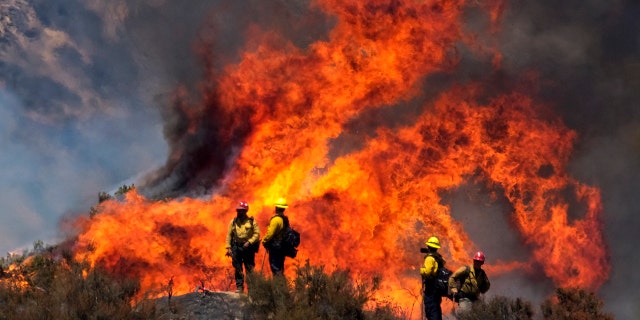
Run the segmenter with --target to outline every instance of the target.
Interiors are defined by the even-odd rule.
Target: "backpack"
[[[436,255],[430,254],[427,256],[432,256],[438,264],[438,269],[436,272],[436,277],[434,282],[435,290],[436,294],[442,297],[451,297],[451,293],[449,287],[449,279],[453,272],[445,267],[445,263],[443,259]]]
[[[284,227],[282,233],[281,248],[287,257],[295,258],[297,255],[298,247],[300,243],[300,233],[291,227],[289,223],[288,217],[283,215],[282,217],[284,222]]]

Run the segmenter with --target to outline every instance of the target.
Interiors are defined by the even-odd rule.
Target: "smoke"
[[[0,250],[10,250],[40,238],[53,237],[55,226],[62,216],[86,211],[97,199],[97,192],[108,190],[129,178],[153,170],[142,182],[142,191],[151,196],[199,195],[212,193],[252,129],[243,120],[249,114],[226,110],[214,98],[200,95],[217,86],[214,80],[199,88],[201,79],[212,79],[222,66],[240,59],[237,54],[245,45],[246,34],[260,30],[274,31],[300,48],[325,39],[335,22],[307,1],[147,1],[7,0],[0,7],[0,139],[2,171],[0,182],[0,223],[3,239]],[[459,47],[460,62],[453,73],[437,73],[424,81],[429,85],[411,101],[364,112],[345,126],[345,131],[333,141],[330,154],[335,157],[360,147],[382,122],[391,129],[411,122],[425,104],[452,85],[479,80],[498,93],[526,81],[524,74],[536,73],[535,95],[560,115],[567,126],[579,134],[570,169],[577,179],[602,189],[607,244],[610,248],[612,270],[609,281],[600,289],[606,309],[620,318],[636,318],[639,311],[634,309],[640,278],[631,267],[640,262],[631,237],[640,226],[634,193],[639,187],[640,131],[637,103],[640,93],[639,23],[640,5],[629,1],[509,1],[497,30],[469,9],[467,29],[476,31],[482,48]],[[488,199],[482,186],[466,185],[446,196],[454,216],[490,259],[520,260],[529,254],[510,224],[507,208],[500,200]],[[550,282],[516,272],[493,278],[492,293],[527,297],[539,301],[549,294]],[[490,49],[494,45],[501,54],[498,69]],[[204,43],[210,51],[194,53]],[[469,50],[488,50],[485,56]]]
[[[191,60],[199,62],[194,70],[190,70],[189,74],[198,76],[190,81],[205,79],[195,90],[184,81],[161,111],[165,122],[164,133],[165,139],[169,145],[170,154],[164,166],[144,179],[143,194],[152,197],[173,197],[187,194],[194,196],[210,194],[224,176],[225,171],[233,160],[251,130],[249,119],[253,114],[250,110],[227,110],[219,104],[216,77],[228,63],[237,62],[238,51],[252,45],[246,43],[247,34],[261,30],[266,30],[282,35],[297,46],[303,48],[312,42],[324,37],[331,22],[319,10],[309,10],[307,1],[278,1],[267,3],[263,1],[235,2],[220,1],[205,9],[190,4],[187,8],[172,8],[168,6],[162,9],[172,12],[208,12],[206,16],[196,18],[180,16],[166,19],[171,21],[168,32],[175,32],[175,26],[187,20],[199,23],[187,28],[191,36],[185,37],[190,43],[161,42],[157,49],[162,52],[165,46],[178,46],[191,48],[200,53]],[[142,36],[142,41],[149,41]]]
[[[141,95],[137,83],[146,77],[155,77],[152,73],[138,67],[135,61],[136,52],[122,43],[110,41],[102,36],[101,20],[76,1],[32,1],[8,0],[0,5],[0,97],[2,141],[0,140],[2,165],[0,223],[3,229],[0,250],[6,252],[29,247],[36,239],[50,243],[59,237],[57,225],[63,216],[86,212],[97,200],[98,192],[111,189],[120,182],[158,166],[166,155],[166,147],[162,140],[160,118],[151,107],[153,95]]]
[[[600,289],[600,294],[605,300],[605,310],[625,319],[639,317],[634,303],[640,297],[634,288],[640,283],[640,279],[631,268],[640,261],[628,237],[640,228],[640,220],[637,214],[638,202],[633,194],[639,188],[637,167],[640,163],[640,125],[638,108],[640,81],[640,38],[635,31],[640,27],[637,17],[640,12],[640,4],[632,1],[564,1],[560,3],[551,1],[511,1],[504,19],[501,41],[505,69],[512,75],[532,70],[540,73],[541,86],[539,96],[553,106],[568,126],[579,133],[571,169],[578,179],[601,188],[604,210],[605,237],[608,243],[593,243],[594,246],[609,246],[612,269],[609,281]]]

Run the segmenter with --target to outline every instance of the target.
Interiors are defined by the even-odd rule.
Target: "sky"
[[[0,6],[0,192],[0,254],[29,247],[37,240],[54,242],[65,237],[60,228],[68,218],[84,214],[95,204],[101,191],[113,192],[120,185],[134,183],[147,174],[159,170],[166,164],[171,144],[170,98],[180,85],[193,90],[203,72],[193,44],[204,35],[202,30],[214,30],[221,61],[232,62],[243,41],[243,31],[251,24],[279,31],[301,47],[324,36],[332,23],[303,0],[246,1],[204,0],[177,1],[163,0],[3,0]],[[500,26],[498,45],[503,55],[503,70],[492,78],[507,79],[535,69],[541,82],[539,98],[549,102],[568,127],[577,132],[578,137],[569,170],[580,181],[599,187],[602,192],[606,244],[592,243],[610,247],[612,274],[600,291],[609,312],[614,312],[619,320],[638,317],[640,276],[633,268],[640,260],[635,249],[640,222],[640,198],[636,196],[640,183],[640,41],[639,4],[630,0],[594,1],[535,1],[509,0]],[[482,80],[487,75],[486,65],[464,57],[455,74],[444,79],[459,81]],[[169,179],[155,184],[156,189],[179,189],[179,183]],[[470,237],[483,232],[479,222],[469,229]],[[468,14],[468,28],[475,28],[474,14]],[[461,207],[472,206],[461,200],[452,202]],[[290,27],[293,22],[306,27],[299,30]],[[486,241],[498,241],[488,236]]]

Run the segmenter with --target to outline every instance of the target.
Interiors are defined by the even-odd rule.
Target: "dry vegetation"
[[[297,269],[295,278],[291,283],[282,277],[267,279],[258,274],[254,274],[250,279],[249,301],[247,313],[248,319],[290,319],[294,320],[335,319],[377,319],[386,320],[406,318],[406,314],[391,302],[375,300],[374,295],[380,283],[380,279],[375,277],[369,282],[358,283],[353,281],[348,270],[338,270],[328,274],[320,267],[310,265],[308,260],[305,265]]]
[[[2,259],[3,275],[0,284],[0,319],[14,320],[27,319],[153,319],[155,310],[152,302],[146,300],[135,303],[132,298],[139,292],[139,283],[134,279],[117,279],[98,269],[91,269],[85,264],[74,261],[69,252],[57,252],[55,248],[40,249],[36,244],[36,252],[19,256],[10,256]]]
[[[338,270],[327,273],[322,266],[312,266],[308,262],[297,269],[295,278],[287,280],[279,277],[272,279],[255,273],[248,278],[249,291],[248,295],[225,293],[195,293],[171,298],[134,300],[139,294],[140,287],[137,279],[122,279],[74,260],[69,252],[56,247],[44,248],[41,242],[37,242],[32,252],[0,258],[2,269],[0,276],[0,320],[45,319],[198,319],[246,319],[251,320],[274,319],[310,320],[319,319],[379,319],[384,320],[409,319],[411,315],[390,301],[376,300],[375,295],[381,279],[375,277],[363,282],[355,281],[348,270]],[[533,319],[562,320],[605,320],[614,319],[612,315],[600,312],[604,304],[593,293],[577,288],[559,288],[554,296],[547,299],[540,307],[537,315],[531,303],[518,298],[513,299],[497,296],[474,306],[473,313],[457,316],[461,320],[499,319],[508,320]]]

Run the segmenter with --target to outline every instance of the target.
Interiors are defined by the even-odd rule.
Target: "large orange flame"
[[[460,19],[465,0],[401,0],[391,1],[321,0],[316,3],[338,19],[327,41],[319,41],[302,50],[271,32],[255,35],[239,63],[227,67],[222,75],[205,79],[205,83],[216,83],[215,93],[204,91],[205,103],[219,103],[221,114],[202,115],[211,118],[227,116],[231,124],[245,122],[253,128],[211,198],[151,201],[132,191],[124,201],[109,200],[100,205],[101,213],[83,222],[76,249],[77,257],[117,273],[140,277],[144,290],[161,290],[173,278],[173,294],[189,292],[203,281],[217,289],[227,289],[232,282],[229,259],[224,257],[225,232],[238,200],[249,200],[252,214],[264,229],[271,214],[274,199],[287,196],[291,221],[302,233],[303,243],[297,260],[334,268],[347,268],[362,276],[381,272],[383,279],[382,293],[410,310],[419,295],[420,282],[417,270],[423,258],[416,252],[429,235],[438,235],[444,244],[442,251],[452,268],[468,263],[475,245],[438,194],[470,181],[486,185],[496,197],[510,202],[514,225],[533,253],[529,261],[488,261],[489,273],[498,274],[520,267],[542,266],[543,273],[559,285],[597,288],[608,278],[609,267],[600,225],[602,210],[599,189],[578,182],[565,171],[576,135],[524,93],[507,93],[488,98],[479,84],[457,87],[424,106],[414,122],[394,131],[382,125],[360,145],[333,157],[330,152],[333,142],[345,134],[345,125],[369,109],[392,105],[416,95],[426,75],[454,68],[457,57],[454,48],[457,42],[471,40],[461,32]],[[492,23],[496,23],[505,4],[501,1],[491,1],[486,9]],[[569,206],[577,206],[585,212],[581,217],[569,218]],[[293,262],[288,260],[288,273]]]

